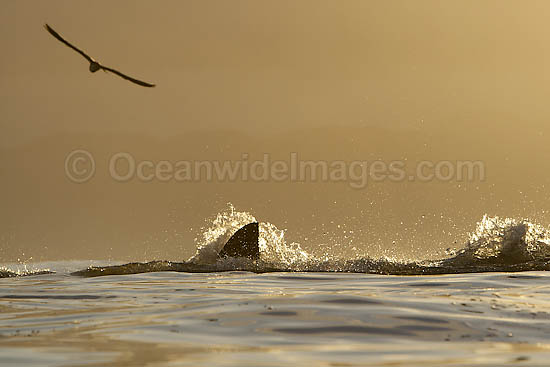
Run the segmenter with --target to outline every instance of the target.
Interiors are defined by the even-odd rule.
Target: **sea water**
[[[299,244],[286,244],[283,231],[268,223],[260,223],[260,260],[219,259],[215,256],[228,238],[241,226],[256,219],[246,213],[231,211],[219,215],[197,246],[197,252],[190,260],[177,262],[165,261],[125,264],[114,261],[71,261],[29,264],[4,264],[0,281],[0,366],[402,366],[547,366],[550,359],[550,245],[548,229],[527,221],[484,217],[466,245],[438,261],[400,261],[389,259],[316,257],[301,249]]]

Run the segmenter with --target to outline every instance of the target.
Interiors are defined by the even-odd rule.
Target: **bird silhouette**
[[[44,26],[48,32],[52,35],[57,39],[83,56],[90,63],[89,70],[93,73],[101,69],[104,71],[113,73],[123,78],[141,86],[148,87],[155,87],[155,85],[139,80],[135,79],[116,70],[112,68],[102,65],[84,52],[67,41],[62,37],[53,29],[46,23]]]

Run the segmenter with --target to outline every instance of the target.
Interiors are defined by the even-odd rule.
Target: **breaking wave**
[[[356,259],[342,259],[329,257],[319,258],[303,250],[298,243],[287,244],[284,231],[269,223],[259,223],[259,233],[260,260],[240,258],[218,258],[218,254],[229,239],[240,227],[257,220],[250,213],[237,211],[231,204],[228,209],[218,214],[213,220],[209,228],[203,229],[203,234],[198,244],[196,254],[184,262],[157,261],[146,263],[133,263],[124,265],[103,267],[92,267],[72,274],[86,276],[91,276],[162,271],[205,272],[234,271],[269,272],[275,271],[296,272],[348,272],[405,275],[439,274],[502,271],[527,271],[550,270],[550,230],[540,225],[524,220],[484,216],[463,248],[449,251],[447,258],[436,261],[400,261],[389,259],[375,259],[367,257]]]

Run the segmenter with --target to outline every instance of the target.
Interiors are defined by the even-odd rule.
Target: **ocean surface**
[[[299,244],[286,244],[283,231],[268,223],[260,223],[260,259],[255,261],[239,258],[218,259],[217,254],[231,235],[243,225],[255,220],[250,214],[232,210],[220,214],[205,232],[192,259],[180,262],[162,261],[126,264],[116,261],[65,261],[25,264],[2,264],[0,284],[0,366],[430,366],[548,366],[550,358],[550,238],[548,228],[523,220],[484,217],[464,247],[449,250],[446,259],[405,261],[386,258],[314,256],[301,249]]]

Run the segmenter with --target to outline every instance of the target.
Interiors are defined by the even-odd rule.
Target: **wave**
[[[196,254],[184,262],[157,261],[146,263],[132,263],[123,265],[102,267],[92,267],[72,274],[83,276],[92,276],[164,271],[196,272],[245,271],[260,273],[277,271],[288,272],[346,272],[403,275],[416,275],[447,274],[500,271],[505,272],[550,270],[550,230],[540,225],[524,220],[484,216],[462,249],[448,251],[448,257],[437,261],[400,261],[386,258],[376,259],[365,257],[353,259],[343,259],[327,256],[320,258],[308,253],[297,243],[286,244],[284,231],[269,223],[259,223],[259,238],[260,258],[256,260],[241,258],[219,258],[218,254],[231,236],[241,227],[257,220],[250,213],[237,211],[231,204],[228,209],[220,213],[213,219],[210,227],[203,230],[203,237],[197,247]]]
[[[30,270],[32,269],[27,269],[25,265],[23,269],[21,269],[13,270],[13,269],[6,267],[0,267],[0,278],[7,278],[25,276],[35,275],[52,274],[53,272],[48,269],[36,269]]]

